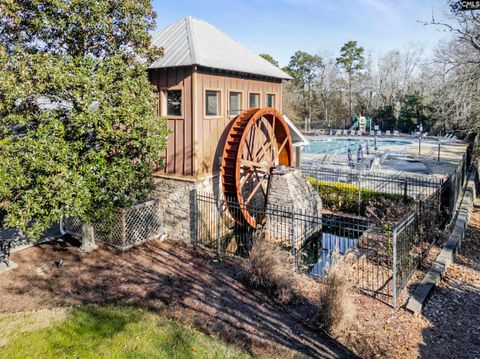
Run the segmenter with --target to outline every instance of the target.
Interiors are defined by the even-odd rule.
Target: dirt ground
[[[12,259],[20,265],[18,269],[2,274],[0,282],[0,314],[91,303],[115,303],[136,305],[158,311],[260,356],[276,358],[299,357],[352,357],[355,353],[364,358],[480,358],[480,201],[477,201],[468,231],[456,263],[451,266],[440,286],[434,291],[421,316],[415,318],[403,308],[409,295],[441,248],[434,247],[422,268],[417,271],[410,285],[400,296],[400,308],[396,311],[384,303],[360,293],[354,293],[355,311],[353,320],[347,328],[333,339],[312,328],[310,324],[318,294],[318,283],[303,278],[298,284],[297,292],[301,293],[300,297],[287,307],[281,307],[265,298],[261,293],[248,291],[243,283],[238,259],[231,258],[223,262],[217,261],[213,254],[178,243],[168,242],[151,242],[138,248],[122,253],[101,244],[94,254],[80,254],[72,240],[42,245],[12,254]],[[58,269],[55,263],[63,259],[63,266]]]
[[[169,317],[192,326],[260,356],[277,358],[300,357],[314,357],[341,358],[354,356],[327,335],[307,327],[312,305],[307,298],[297,300],[285,309],[264,298],[261,294],[247,291],[240,279],[239,259],[229,259],[225,262],[218,262],[212,254],[182,244],[169,242],[153,242],[122,253],[101,244],[96,252],[82,255],[69,240],[53,244],[44,244],[14,253],[11,258],[20,266],[16,269],[2,274],[0,282],[0,314],[91,303],[113,303],[137,305],[165,314]],[[55,262],[63,259],[63,265],[58,269]]]
[[[354,295],[357,309],[352,327],[340,334],[336,339],[363,357],[414,358],[480,358],[480,202],[478,199],[459,256],[454,264],[450,266],[441,284],[434,291],[428,301],[421,316],[414,317],[404,309],[408,296],[415,287],[415,283],[421,280],[430,263],[441,249],[435,246],[429,255],[424,267],[419,269],[400,299],[401,307],[396,311],[374,299],[360,294]]]

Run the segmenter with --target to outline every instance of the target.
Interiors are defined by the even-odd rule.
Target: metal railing
[[[456,169],[435,193],[432,194],[425,199],[418,201],[412,211],[399,221],[392,227],[393,244],[393,260],[392,264],[393,274],[393,280],[392,305],[396,308],[398,295],[406,285],[418,266],[428,253],[430,249],[436,242],[447,225],[449,221],[453,219],[456,211],[461,193],[466,181],[468,165],[465,155],[463,159]]]
[[[336,211],[351,213],[358,215],[363,215],[366,207],[370,204],[380,199],[385,199],[398,202],[402,201],[405,202],[417,201],[426,198],[437,191],[441,187],[443,183],[442,179],[436,178],[420,178],[386,174],[374,173],[363,173],[358,171],[346,169],[333,169],[307,166],[302,168],[302,174],[308,178],[313,186],[320,194],[323,206],[329,209]]]
[[[380,211],[403,207],[406,211],[395,213],[399,217],[386,216],[382,218],[367,217],[364,213],[332,213],[328,210],[321,215],[308,213],[294,208],[282,207],[270,204],[265,208],[248,207],[249,212],[256,218],[264,218],[256,229],[237,222],[234,218],[241,218],[242,207],[232,199],[225,199],[210,193],[195,192],[195,244],[216,251],[220,255],[247,255],[253,241],[260,236],[290,251],[294,259],[292,265],[297,270],[316,276],[322,276],[327,266],[331,264],[335,251],[341,254],[352,253],[354,272],[352,282],[357,288],[397,308],[399,294],[453,216],[466,179],[467,165],[465,156],[456,170],[445,180],[437,179],[405,178],[382,174],[360,174],[350,171],[303,168],[302,172],[320,193],[323,203],[329,206],[321,191],[331,183],[347,193],[352,192],[362,206],[373,198],[386,198],[391,201],[385,203],[373,202],[373,206],[380,206]]]
[[[244,255],[248,253],[253,239],[261,235],[267,240],[292,251],[294,258],[298,257],[296,252],[307,240],[320,232],[322,223],[321,216],[297,209],[270,204],[266,207],[243,206],[233,199],[223,199],[212,193],[195,192],[194,196],[195,208],[195,237],[194,241],[196,245],[217,251],[219,255],[231,254],[236,255]],[[242,218],[241,210],[247,208],[249,212],[254,218],[259,218],[257,228],[252,228],[244,223],[240,223],[233,218]]]

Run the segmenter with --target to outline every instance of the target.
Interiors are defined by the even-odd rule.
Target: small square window
[[[229,114],[232,116],[236,116],[240,114],[242,110],[242,93],[238,92],[230,92],[229,95]]]
[[[219,116],[220,114],[220,92],[218,91],[213,91],[207,90],[205,96],[205,112],[206,116]]]
[[[162,115],[179,117],[182,116],[182,90],[163,90],[165,101],[165,108],[162,112]]]
[[[249,107],[252,108],[256,108],[260,107],[260,94],[256,93],[250,93],[249,98]]]
[[[273,94],[267,94],[266,97],[266,107],[274,108],[275,106],[275,95]]]

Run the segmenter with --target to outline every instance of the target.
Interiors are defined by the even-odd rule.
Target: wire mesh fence
[[[153,238],[161,236],[164,232],[163,225],[162,212],[158,201],[153,200],[126,208],[119,208],[115,217],[111,223],[101,222],[94,223],[95,240],[101,242],[105,243],[122,250],[125,250],[142,243]],[[76,217],[67,217],[62,220],[62,226],[64,231],[72,235],[82,236],[82,223],[80,219]]]

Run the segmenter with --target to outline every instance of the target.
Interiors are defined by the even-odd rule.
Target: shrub
[[[337,332],[345,327],[345,325],[353,315],[354,307],[351,296],[352,286],[349,280],[352,273],[352,260],[349,255],[341,257],[335,252],[332,259],[333,264],[327,269],[327,273],[324,281],[324,285],[321,290],[319,300],[319,305],[318,312],[315,318],[315,323],[321,328],[328,332],[333,333]]]
[[[293,296],[293,274],[291,268],[291,257],[289,253],[275,245],[264,240],[255,240],[248,256],[244,262],[244,268],[247,282],[252,288],[260,290],[272,298],[283,304],[288,304]]]
[[[380,192],[358,187],[357,185],[346,183],[321,181],[311,177],[307,177],[312,186],[318,191],[324,206],[332,210],[358,214],[358,194],[360,189],[361,202],[360,207],[361,214],[364,214],[367,207],[373,203],[379,203],[383,200],[388,200],[394,202],[400,202],[404,200],[404,196],[400,194],[392,194],[384,192]]]

